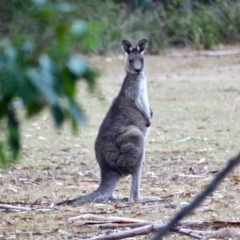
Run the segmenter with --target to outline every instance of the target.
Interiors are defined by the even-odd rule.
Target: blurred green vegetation
[[[191,1],[187,0],[172,0],[168,1],[162,0],[92,0],[84,1],[70,0],[64,3],[60,0],[56,0],[51,2],[61,3],[63,7],[69,5],[69,11],[71,3],[76,6],[67,13],[55,15],[55,20],[65,24],[77,18],[86,21],[89,25],[89,35],[83,40],[71,47],[72,49],[80,51],[83,53],[104,53],[108,51],[120,51],[120,40],[124,38],[131,40],[135,40],[146,36],[150,40],[150,45],[148,49],[150,53],[157,53],[162,49],[170,47],[184,47],[188,46],[200,49],[210,49],[219,44],[227,44],[238,43],[240,39],[240,1],[236,0],[195,0]],[[31,0],[2,0],[0,4],[0,18],[1,22],[0,33],[3,36],[7,35],[9,38],[32,36],[37,41],[48,34],[45,18],[48,18],[48,11],[41,15],[41,23],[31,17],[35,14],[31,6]],[[45,28],[45,35],[41,35]],[[40,2],[44,0],[39,0],[35,2]]]
[[[74,130],[76,130],[78,123],[82,123],[85,119],[83,111],[79,106],[76,100],[76,93],[77,81],[83,79],[89,87],[90,92],[94,90],[96,79],[98,74],[86,61],[81,55],[77,54],[72,51],[72,47],[75,43],[89,51],[97,47],[97,40],[90,33],[94,23],[87,23],[79,19],[69,17],[75,6],[69,3],[64,2],[56,3],[42,0],[30,1],[26,0],[22,1],[11,1],[5,2],[6,12],[0,17],[10,24],[2,26],[2,35],[0,41],[0,129],[1,133],[0,152],[0,163],[6,168],[12,160],[18,159],[21,148],[21,142],[20,123],[18,115],[18,109],[21,104],[26,113],[27,118],[34,116],[47,107],[50,111],[56,126],[59,127],[66,121],[70,121]],[[6,141],[2,136],[7,136]]]

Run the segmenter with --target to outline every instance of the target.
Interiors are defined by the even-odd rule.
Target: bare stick
[[[88,240],[115,240],[142,235],[146,235],[152,232],[156,232],[159,228],[161,228],[165,226],[165,224],[161,223],[163,224],[148,224],[145,226],[119,232],[109,233],[98,236],[93,237],[91,238],[86,239]],[[174,231],[184,235],[186,235],[195,239],[204,239],[201,235],[194,232],[194,230],[186,229],[179,229],[175,228]]]
[[[220,171],[213,180],[208,186],[201,194],[196,197],[192,203],[185,207],[177,214],[175,216],[164,228],[160,229],[158,233],[156,235],[152,240],[157,240],[161,239],[165,235],[167,231],[171,230],[181,219],[189,213],[196,207],[204,200],[206,196],[215,190],[217,186],[230,171],[240,162],[240,154],[234,158],[230,159],[228,163],[225,168]]]
[[[57,210],[57,208],[51,207],[47,207],[41,208],[43,207],[38,208],[34,208],[26,206],[18,206],[7,204],[0,204],[0,211],[11,211],[13,212],[28,211],[45,212],[53,210]]]
[[[176,230],[173,229],[173,232],[179,233],[196,239],[202,239],[200,240],[206,239],[198,233],[199,232],[191,229],[182,228],[180,228]]]
[[[184,221],[178,224],[184,224],[184,227],[180,225],[171,229],[171,231],[180,234],[190,237],[194,239],[198,239],[203,240],[210,237],[214,238],[218,237],[226,239],[227,238],[237,238],[237,240],[240,236],[240,231],[236,229],[232,228],[225,228],[213,231],[210,231],[198,230],[186,228],[186,225],[190,225],[197,228],[203,226],[201,225],[208,226],[208,227],[214,223],[212,222],[205,222],[198,220],[192,220],[194,221],[189,220],[191,221]],[[110,232],[110,230],[102,235],[96,236],[89,238],[83,238],[86,240],[112,240],[123,239],[136,236],[142,235],[146,235],[152,232],[156,232],[160,230],[158,229],[162,229],[168,224],[162,223],[150,223],[146,222],[147,223],[141,223],[146,225],[129,230],[124,230],[116,232]],[[109,225],[109,227],[114,227],[118,226],[118,228],[124,227],[120,225],[122,224],[118,224],[113,226]],[[101,227],[106,225],[102,224],[99,224],[101,225],[96,225]]]
[[[14,205],[6,204],[5,204],[0,204],[0,209],[8,210],[19,211],[29,211],[33,209],[30,207],[15,206]]]
[[[132,223],[138,223],[147,222],[146,220],[130,218],[123,217],[119,217],[111,216],[107,217],[91,214],[86,214],[82,215],[69,218],[68,221],[81,220],[87,220],[104,221],[105,223],[107,222],[111,222],[111,223],[115,222]]]

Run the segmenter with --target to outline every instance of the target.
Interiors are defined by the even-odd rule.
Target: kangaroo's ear
[[[125,53],[126,52],[128,55],[131,51],[132,53],[133,46],[132,48],[132,44],[128,41],[126,40],[122,40],[122,47]]]
[[[147,39],[143,39],[139,41],[136,47],[137,47],[137,50],[142,53],[145,51],[148,43],[148,40]]]

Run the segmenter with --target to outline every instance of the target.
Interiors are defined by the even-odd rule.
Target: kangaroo
[[[145,156],[145,145],[149,127],[151,123],[152,111],[149,106],[146,81],[144,73],[145,67],[145,62],[143,54],[147,46],[147,39],[141,39],[135,47],[127,40],[122,40],[122,47],[126,55],[125,67],[126,75],[118,96],[113,101],[100,127],[95,143],[95,155],[101,171],[101,179],[100,184],[97,190],[87,195],[78,197],[74,199],[58,203],[58,205],[65,204],[71,204],[76,205],[91,202],[103,202],[112,199],[120,199],[120,196],[114,196],[113,193],[120,179],[128,175],[132,177],[129,201],[148,200],[153,201],[159,199],[151,196],[147,197],[140,197],[140,185],[142,166]]]

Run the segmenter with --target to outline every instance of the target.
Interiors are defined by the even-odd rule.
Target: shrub
[[[65,12],[64,16],[60,15],[55,16],[55,21],[70,22],[76,17],[90,23],[89,25],[90,31],[83,41],[78,44],[71,45],[73,49],[85,53],[95,52],[102,53],[109,51],[120,51],[120,41],[124,38],[131,40],[135,40],[144,37],[149,38],[149,52],[156,53],[165,48],[172,47],[180,47],[191,46],[197,48],[204,48],[208,49],[220,43],[238,43],[240,36],[240,2],[228,0],[224,1],[192,1],[192,8],[186,5],[186,0],[178,0],[168,1],[166,6],[159,1],[150,2],[141,0],[136,6],[135,10],[130,13],[128,8],[124,3],[127,1],[115,0],[104,1],[99,0],[83,1],[69,0],[68,5],[75,4],[74,9],[70,12]],[[0,4],[6,3],[6,11],[0,10],[0,19],[5,18],[4,23],[9,23],[6,27],[2,27],[2,31],[7,28],[9,37],[19,35],[23,36],[30,35],[35,36],[36,42],[41,36],[42,30],[47,27],[43,20],[49,15],[49,10],[43,14],[41,23],[23,15],[27,12],[33,12],[29,6],[30,0],[10,0],[8,1],[24,5],[24,11],[18,11],[14,4],[11,9],[7,1],[3,0]],[[37,0],[41,2],[45,0]],[[45,34],[49,34],[46,30]],[[202,4],[205,2],[209,4]]]

